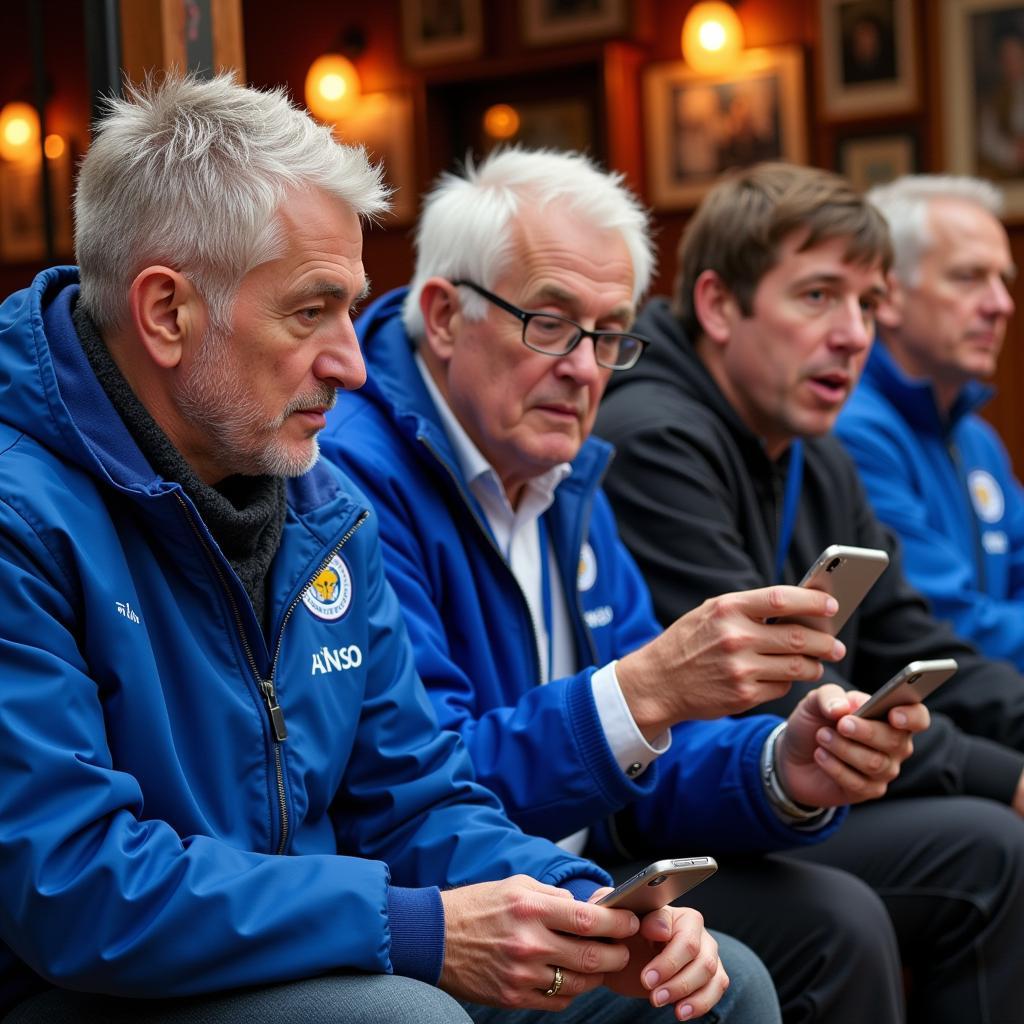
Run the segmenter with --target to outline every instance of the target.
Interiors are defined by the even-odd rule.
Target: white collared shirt
[[[547,577],[550,582],[551,614],[550,634],[543,610],[543,574],[541,570],[540,518],[553,503],[557,486],[573,472],[570,463],[563,463],[526,482],[517,507],[513,509],[497,474],[451,411],[418,352],[415,359],[469,488],[481,506],[498,547],[505,558],[526,599],[534,627],[542,683],[574,674],[579,670],[565,592],[559,575],[556,556],[549,544],[547,555]],[[592,693],[605,737],[622,771],[632,779],[638,777],[656,757],[668,750],[671,740],[668,730],[649,745],[634,720],[620,688],[615,671],[615,661],[597,670],[591,677]],[[573,853],[581,852],[586,842],[588,828],[562,839],[558,844]],[[551,670],[548,675],[549,651]]]

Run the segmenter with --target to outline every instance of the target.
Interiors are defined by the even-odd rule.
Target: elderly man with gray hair
[[[900,534],[908,577],[931,599],[936,612],[990,657],[1009,660],[1024,670],[1024,496],[1000,437],[977,413],[993,392],[984,382],[993,376],[1014,304],[1011,293],[1017,270],[1001,220],[1002,195],[992,183],[967,177],[919,175],[905,177],[873,190],[868,197],[890,222],[895,256],[888,297],[877,310],[877,341],[862,380],[839,419],[837,431],[857,463],[877,515]]]
[[[476,782],[460,739],[439,729],[415,668],[395,597],[383,575],[375,514],[345,475],[318,459],[317,437],[338,389],[358,388],[366,377],[350,314],[366,292],[360,222],[387,209],[380,171],[277,93],[241,88],[225,76],[209,82],[173,77],[111,104],[80,172],[76,201],[79,268],[52,268],[0,305],[0,846],[0,1012],[6,1024],[274,1021],[315,1024],[505,1020],[480,1002],[515,1007],[517,1024],[546,1009],[568,1020],[631,1021],[652,1010],[654,984],[703,1015],[729,985],[714,944],[696,912],[664,908],[643,916],[586,902],[608,878],[595,866],[511,826],[496,798]],[[767,1010],[729,1018],[751,1024],[778,1020],[769,983]]]

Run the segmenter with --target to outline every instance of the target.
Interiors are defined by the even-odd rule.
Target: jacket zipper
[[[288,843],[290,824],[287,806],[281,745],[287,738],[287,730],[283,711],[278,702],[274,680],[285,627],[306,588],[301,589],[286,611],[279,629],[268,678],[262,677],[257,666],[242,623],[238,605],[221,568],[180,493],[175,495],[193,532],[199,541],[222,586],[230,604],[243,650],[266,708],[273,737],[275,774],[280,826],[280,838],[276,851],[277,855],[282,855]],[[365,509],[359,518],[316,568],[313,578],[322,571],[369,516],[369,512]]]
[[[946,448],[953,465],[962,490],[966,498],[969,517],[971,523],[975,554],[978,590],[984,592],[986,588],[986,575],[984,559],[984,553],[977,516],[973,512],[973,502],[964,473],[962,462],[958,448],[951,438],[946,441]]]

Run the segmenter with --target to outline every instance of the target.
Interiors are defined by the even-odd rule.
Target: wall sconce
[[[365,49],[365,37],[360,29],[352,28],[344,32],[339,38],[333,51],[320,56],[312,63],[306,76],[304,89],[306,106],[318,119],[335,123],[353,112],[359,101],[361,93],[359,74],[353,62]]]
[[[38,160],[39,152],[40,121],[36,109],[28,103],[15,101],[7,103],[0,112],[0,157],[11,162]]]
[[[702,0],[692,7],[684,19],[681,36],[682,53],[687,63],[694,71],[702,73],[713,73],[731,68],[742,50],[744,42],[742,26],[733,5],[722,0]]]
[[[489,137],[496,140],[508,140],[515,136],[520,127],[521,119],[517,110],[509,104],[499,103],[491,106],[485,111],[483,118],[483,126],[485,134]]]

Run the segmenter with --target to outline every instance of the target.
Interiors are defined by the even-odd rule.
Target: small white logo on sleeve
[[[585,542],[581,550],[579,560],[577,572],[577,583],[579,591],[584,592],[592,588],[597,578],[597,565],[596,556],[592,547],[589,542]]]
[[[968,474],[967,483],[972,502],[977,514],[982,521],[989,523],[995,523],[1002,519],[1005,507],[1004,496],[998,483],[991,474],[983,470],[974,470]]]
[[[116,601],[115,606],[119,614],[135,624],[140,624],[140,619],[138,615],[132,608],[129,602]]]
[[[341,618],[348,610],[352,597],[352,578],[348,566],[339,554],[335,554],[326,567],[320,570],[305,591],[301,601],[313,615],[324,621],[334,621]]]

